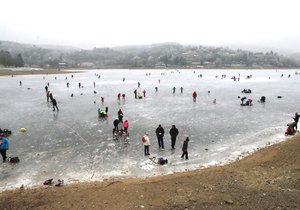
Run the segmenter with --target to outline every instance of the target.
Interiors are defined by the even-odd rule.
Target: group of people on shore
[[[298,112],[296,112],[294,117],[293,118],[294,122],[290,123],[287,124],[288,127],[287,128],[285,132],[285,135],[294,135],[297,131],[297,125],[299,120],[300,114],[299,116]]]

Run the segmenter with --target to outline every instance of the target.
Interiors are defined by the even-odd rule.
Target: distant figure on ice
[[[95,87],[95,80],[93,83],[94,89]]]
[[[101,103],[104,103],[104,97],[101,97]]]
[[[127,95],[123,94],[122,95],[122,99],[125,100],[125,96]]]
[[[69,88],[69,84],[70,85],[68,81],[66,85],[67,85],[67,88]]]
[[[264,96],[262,96],[260,100],[257,102],[264,103],[266,102],[266,97]]]
[[[46,84],[45,89],[46,94],[48,90],[48,86]]]
[[[179,133],[178,129],[174,126],[176,125],[172,125],[172,127],[169,132],[171,136],[171,148],[174,149],[175,149],[176,138]]]
[[[128,129],[129,125],[128,120],[125,120],[123,124],[124,130],[125,133],[128,134]]]
[[[121,93],[118,93],[117,97],[118,101],[119,99],[120,101]]]
[[[19,81],[20,86],[22,86],[22,81],[20,79],[20,83]]]
[[[183,87],[180,88],[181,94],[183,93]]]
[[[163,149],[162,150],[164,149],[164,139],[163,141],[164,133],[165,132],[163,128],[159,123],[158,129],[157,127],[156,131],[156,135],[158,140],[159,149]]]
[[[123,77],[123,82],[125,82],[125,77]]]
[[[108,107],[105,107],[106,117],[108,117]]]
[[[145,99],[146,96],[146,92],[147,91],[143,90],[143,95]]]
[[[57,103],[55,99],[53,98],[52,100],[53,110],[54,112],[56,107],[57,111],[59,111],[59,109],[57,106]]]
[[[48,91],[46,92],[47,102],[49,102],[50,95],[50,91]]]
[[[214,98],[213,103],[216,104],[216,99],[215,100]]]
[[[134,90],[135,99],[137,99],[137,89]]]
[[[0,151],[3,161],[4,162],[5,162],[7,158],[6,153],[9,148],[9,145],[7,140],[3,135],[2,133],[0,136]]]
[[[140,82],[138,82],[138,88],[140,88]]]
[[[241,105],[244,105],[244,100],[248,98],[246,97],[242,97],[241,100]]]
[[[80,89],[81,87],[81,83],[79,81],[78,85]]]
[[[173,87],[173,94],[175,94],[176,88],[177,87]]]
[[[50,102],[52,102],[53,98],[53,96],[51,92],[49,90],[49,94]]]
[[[155,91],[158,92],[158,87],[155,87]]]
[[[196,102],[197,94],[195,90],[192,95],[193,99],[193,102]]]
[[[146,131],[143,137],[142,136],[142,140],[144,147],[144,155],[147,156],[151,154],[149,152],[150,140],[148,136],[147,132]]]
[[[183,152],[181,158],[184,158],[184,155],[187,160],[188,158],[188,150],[187,152],[188,147],[189,137],[187,137],[183,144],[182,150]]]
[[[118,118],[120,122],[123,122],[123,113],[121,109],[119,109],[118,114]]]
[[[295,117],[293,117],[295,124],[296,132],[297,130],[297,126],[299,119],[300,116],[297,111],[295,114]]]

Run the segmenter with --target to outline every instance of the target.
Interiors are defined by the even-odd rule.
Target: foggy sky
[[[211,45],[215,46],[236,44],[280,48],[300,51],[300,14],[299,10],[300,1],[294,0],[25,0],[0,0],[0,40],[13,41],[35,44],[42,44],[65,45],[84,48],[147,44],[166,42],[177,42],[183,44],[190,44]]]

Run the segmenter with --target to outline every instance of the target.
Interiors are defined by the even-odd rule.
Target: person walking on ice
[[[1,133],[0,138],[0,152],[3,159],[3,162],[5,162],[7,158],[6,153],[9,148],[9,145],[7,140]]]
[[[179,132],[175,125],[172,125],[172,127],[169,132],[171,136],[171,143],[172,141],[171,145],[172,149],[175,149],[176,138],[179,133]]]
[[[164,132],[165,132],[162,126],[159,124],[158,128],[156,130],[157,140],[158,138],[159,149],[165,150],[164,149],[164,142],[163,138],[164,136]]]
[[[188,150],[187,152],[188,147],[189,137],[187,137],[183,144],[182,150],[183,152],[181,158],[184,158],[184,155],[187,161],[188,158]]]
[[[59,111],[59,109],[57,106],[57,103],[55,99],[53,98],[52,100],[53,110],[54,112],[56,107],[57,111]]]
[[[193,99],[193,102],[196,102],[197,94],[195,90],[192,95]]]

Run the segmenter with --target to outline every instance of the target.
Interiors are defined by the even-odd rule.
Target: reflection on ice
[[[10,149],[8,155],[20,157],[21,162],[16,165],[0,164],[0,184],[1,190],[23,186],[41,185],[47,178],[64,179],[65,183],[81,181],[100,180],[117,177],[143,177],[189,170],[228,163],[255,151],[259,148],[284,140],[284,129],[286,124],[292,121],[292,117],[298,109],[299,101],[300,76],[289,70],[266,70],[262,71],[252,70],[194,70],[169,71],[165,70],[98,70],[75,74],[73,79],[68,75],[41,75],[6,77],[0,77],[1,100],[0,105],[1,109],[0,128],[10,128],[14,133],[9,137]],[[120,108],[124,112],[124,120],[129,120],[129,137],[113,137],[112,132],[114,119],[118,118],[117,112]],[[166,157],[170,163],[161,167],[145,157],[141,138],[145,131],[149,133],[151,144],[150,149],[151,157]],[[164,144],[166,149],[163,151],[159,150],[155,132],[159,123],[165,128]],[[49,88],[58,104],[59,112],[53,112],[51,104],[47,103],[44,86],[49,82]],[[182,144],[187,135],[190,139],[189,146],[189,161],[180,158]],[[179,129],[175,150],[171,150],[171,140],[169,131],[173,124]],[[239,97],[247,96],[253,98],[253,107],[241,107]],[[109,108],[107,119],[98,119],[98,108]],[[134,99],[134,89],[141,91],[146,90],[146,98]],[[197,101],[193,103],[192,94],[195,90],[198,94]],[[263,95],[266,96],[266,103],[256,103]],[[127,95],[125,99],[116,99],[119,93]],[[244,89],[252,89],[251,94],[240,93]],[[230,79],[240,74],[240,81]],[[19,132],[22,127],[28,128],[26,133]],[[78,88],[79,81],[84,88]],[[252,75],[251,79],[246,79],[247,75]],[[21,79],[23,86],[18,86]],[[179,93],[182,86],[184,93]],[[173,87],[177,88],[173,95]],[[138,81],[141,86],[138,90]],[[281,74],[287,75],[281,78]],[[288,74],[293,75],[289,79]],[[66,82],[70,84],[68,89]],[[278,99],[279,95],[284,97]]]

